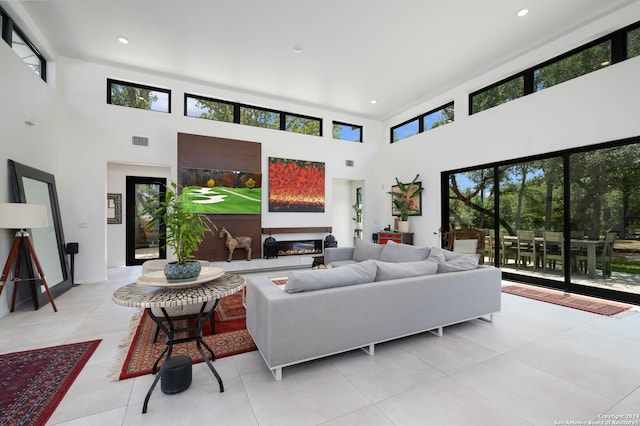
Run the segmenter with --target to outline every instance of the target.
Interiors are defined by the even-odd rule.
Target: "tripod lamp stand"
[[[17,286],[20,282],[34,280],[38,277],[29,278],[25,279],[20,277],[20,271],[22,256],[25,249],[29,252],[32,261],[36,268],[37,273],[43,285],[54,311],[57,312],[57,308],[54,301],[46,281],[45,276],[26,229],[48,227],[47,211],[44,205],[17,203],[0,203],[0,228],[9,229],[20,229],[16,233],[5,265],[0,280],[0,296],[13,268],[13,280],[14,284],[12,297],[11,312],[14,311],[17,290]]]

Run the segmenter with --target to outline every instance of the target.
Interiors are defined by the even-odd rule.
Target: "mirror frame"
[[[12,160],[8,160],[10,173],[12,177],[12,185],[14,202],[26,203],[26,195],[24,189],[23,178],[27,178],[45,183],[48,188],[49,198],[55,231],[59,258],[63,280],[57,283],[47,282],[49,288],[54,298],[64,293],[72,287],[72,283],[68,272],[64,237],[54,175],[16,162]],[[50,303],[46,293],[39,291],[41,284],[41,279],[31,280],[34,308],[38,309],[48,303]],[[32,263],[29,261],[26,266],[29,277],[33,277],[37,275]],[[36,253],[38,253],[38,248],[35,242],[32,241]],[[23,253],[25,259],[30,259],[29,253]]]

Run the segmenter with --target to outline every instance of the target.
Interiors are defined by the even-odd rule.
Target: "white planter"
[[[399,221],[398,224],[398,230],[399,232],[408,233],[409,231],[409,221]]]

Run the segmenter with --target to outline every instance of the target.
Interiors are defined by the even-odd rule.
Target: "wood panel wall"
[[[229,139],[182,133],[178,133],[178,168],[177,172],[178,182],[182,186],[182,168],[195,168],[229,170],[256,172],[262,173],[261,166],[261,144],[257,142]],[[252,251],[252,258],[262,258],[261,223],[261,215],[235,214],[217,215],[208,215],[218,228],[224,227],[231,231],[235,236],[250,236],[253,240]],[[225,245],[225,239],[219,238],[219,232],[214,235],[207,235],[196,254],[197,258],[212,261],[226,260],[228,256],[228,251]],[[231,259],[235,260],[246,259],[246,251],[238,248]],[[265,185],[264,175],[261,185]]]

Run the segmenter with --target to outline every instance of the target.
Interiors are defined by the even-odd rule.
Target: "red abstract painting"
[[[325,163],[287,159],[269,157],[269,212],[324,212],[325,206]]]

